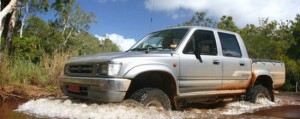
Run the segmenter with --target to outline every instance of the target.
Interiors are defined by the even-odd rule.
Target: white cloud
[[[95,37],[97,37],[100,41],[105,39],[107,37],[114,43],[118,45],[121,51],[125,51],[132,47],[136,42],[134,39],[130,38],[124,38],[124,36],[114,33],[112,34],[107,34],[104,36],[95,35]]]
[[[182,16],[180,12],[183,10],[194,12],[200,11],[201,12],[207,12],[207,15],[211,17],[215,17],[219,18],[224,15],[229,16],[233,16],[234,20],[239,26],[243,26],[249,23],[254,24],[258,24],[258,18],[268,18],[272,20],[291,20],[295,18],[297,13],[300,13],[300,0],[212,0],[155,0],[145,0],[145,8],[149,10],[149,11],[153,11],[164,12],[168,14],[172,14],[171,17],[176,18]]]

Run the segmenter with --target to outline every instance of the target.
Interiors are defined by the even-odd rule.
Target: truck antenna
[[[153,0],[152,5],[152,7],[150,11],[150,32],[152,32],[152,25],[153,19],[152,15],[154,7],[156,0]]]

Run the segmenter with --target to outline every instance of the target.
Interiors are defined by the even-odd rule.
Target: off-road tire
[[[257,86],[249,88],[247,91],[246,96],[246,101],[248,101],[254,103],[258,103],[258,100],[256,99],[261,98],[268,98],[266,99],[271,100],[269,92],[267,88],[261,85],[257,85]]]
[[[166,110],[170,110],[171,109],[171,105],[170,101],[168,97],[162,90],[155,88],[144,88],[136,91],[130,96],[130,99],[136,100],[142,104],[147,107],[153,106],[158,108],[162,108]]]

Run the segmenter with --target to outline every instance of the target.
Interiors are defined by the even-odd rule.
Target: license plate
[[[76,85],[69,85],[68,88],[69,91],[73,92],[80,93],[80,87]]]

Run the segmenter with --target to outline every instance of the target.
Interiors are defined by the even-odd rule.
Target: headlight
[[[117,76],[121,68],[121,63],[109,63],[108,66],[108,75],[111,76]]]
[[[121,67],[121,63],[113,63],[109,62],[108,64],[97,64],[97,75],[104,75],[113,76],[117,76],[119,72]]]

